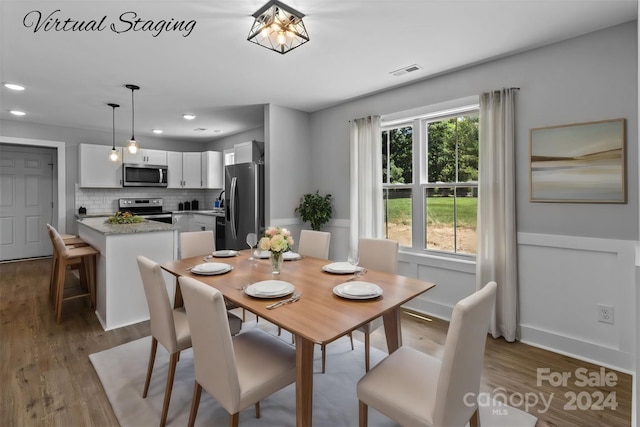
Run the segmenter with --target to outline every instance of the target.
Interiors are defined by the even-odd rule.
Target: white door
[[[0,151],[0,261],[51,255],[52,247],[46,228],[46,223],[51,223],[53,208],[53,160],[55,156],[52,150],[1,146]]]

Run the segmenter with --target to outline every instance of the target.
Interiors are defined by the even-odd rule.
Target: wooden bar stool
[[[53,237],[54,253],[55,260],[52,273],[53,281],[53,289],[55,313],[58,324],[61,319],[63,302],[73,299],[88,296],[92,307],[96,307],[96,294],[95,290],[96,280],[96,258],[99,252],[89,245],[77,247],[73,247],[65,245],[63,239],[52,226],[49,231]],[[80,271],[80,281],[85,284],[86,289],[82,292],[64,297],[64,287],[67,267],[71,265],[77,265]]]
[[[51,304],[55,309],[55,279],[54,274],[57,261],[57,251],[54,242],[54,237],[57,231],[54,227],[47,223],[46,225],[53,249],[52,258],[52,262],[49,286],[49,296]],[[65,245],[70,248],[86,246],[89,244],[77,236],[69,234],[62,234],[61,237]],[[68,264],[70,268],[77,269],[80,263],[79,259]]]

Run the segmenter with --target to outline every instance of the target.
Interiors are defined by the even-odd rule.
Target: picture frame
[[[626,176],[626,118],[535,128],[530,129],[530,202],[581,203],[627,203]]]

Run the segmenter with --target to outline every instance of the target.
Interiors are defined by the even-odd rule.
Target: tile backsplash
[[[178,204],[181,202],[199,200],[199,210],[208,210],[213,208],[214,202],[222,191],[218,189],[212,190],[206,189],[173,189],[148,187],[140,188],[103,189],[99,188],[81,188],[76,185],[75,194],[75,214],[81,206],[86,208],[89,215],[102,214],[112,214],[118,210],[118,199],[123,198],[163,198],[164,211],[173,211],[178,210]]]

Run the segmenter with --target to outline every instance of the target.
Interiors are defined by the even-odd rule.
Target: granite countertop
[[[78,220],[78,222],[101,233],[107,235],[128,234],[177,230],[179,228],[174,225],[155,221],[147,221],[131,224],[112,224],[106,223],[108,216],[94,217],[86,216]]]

